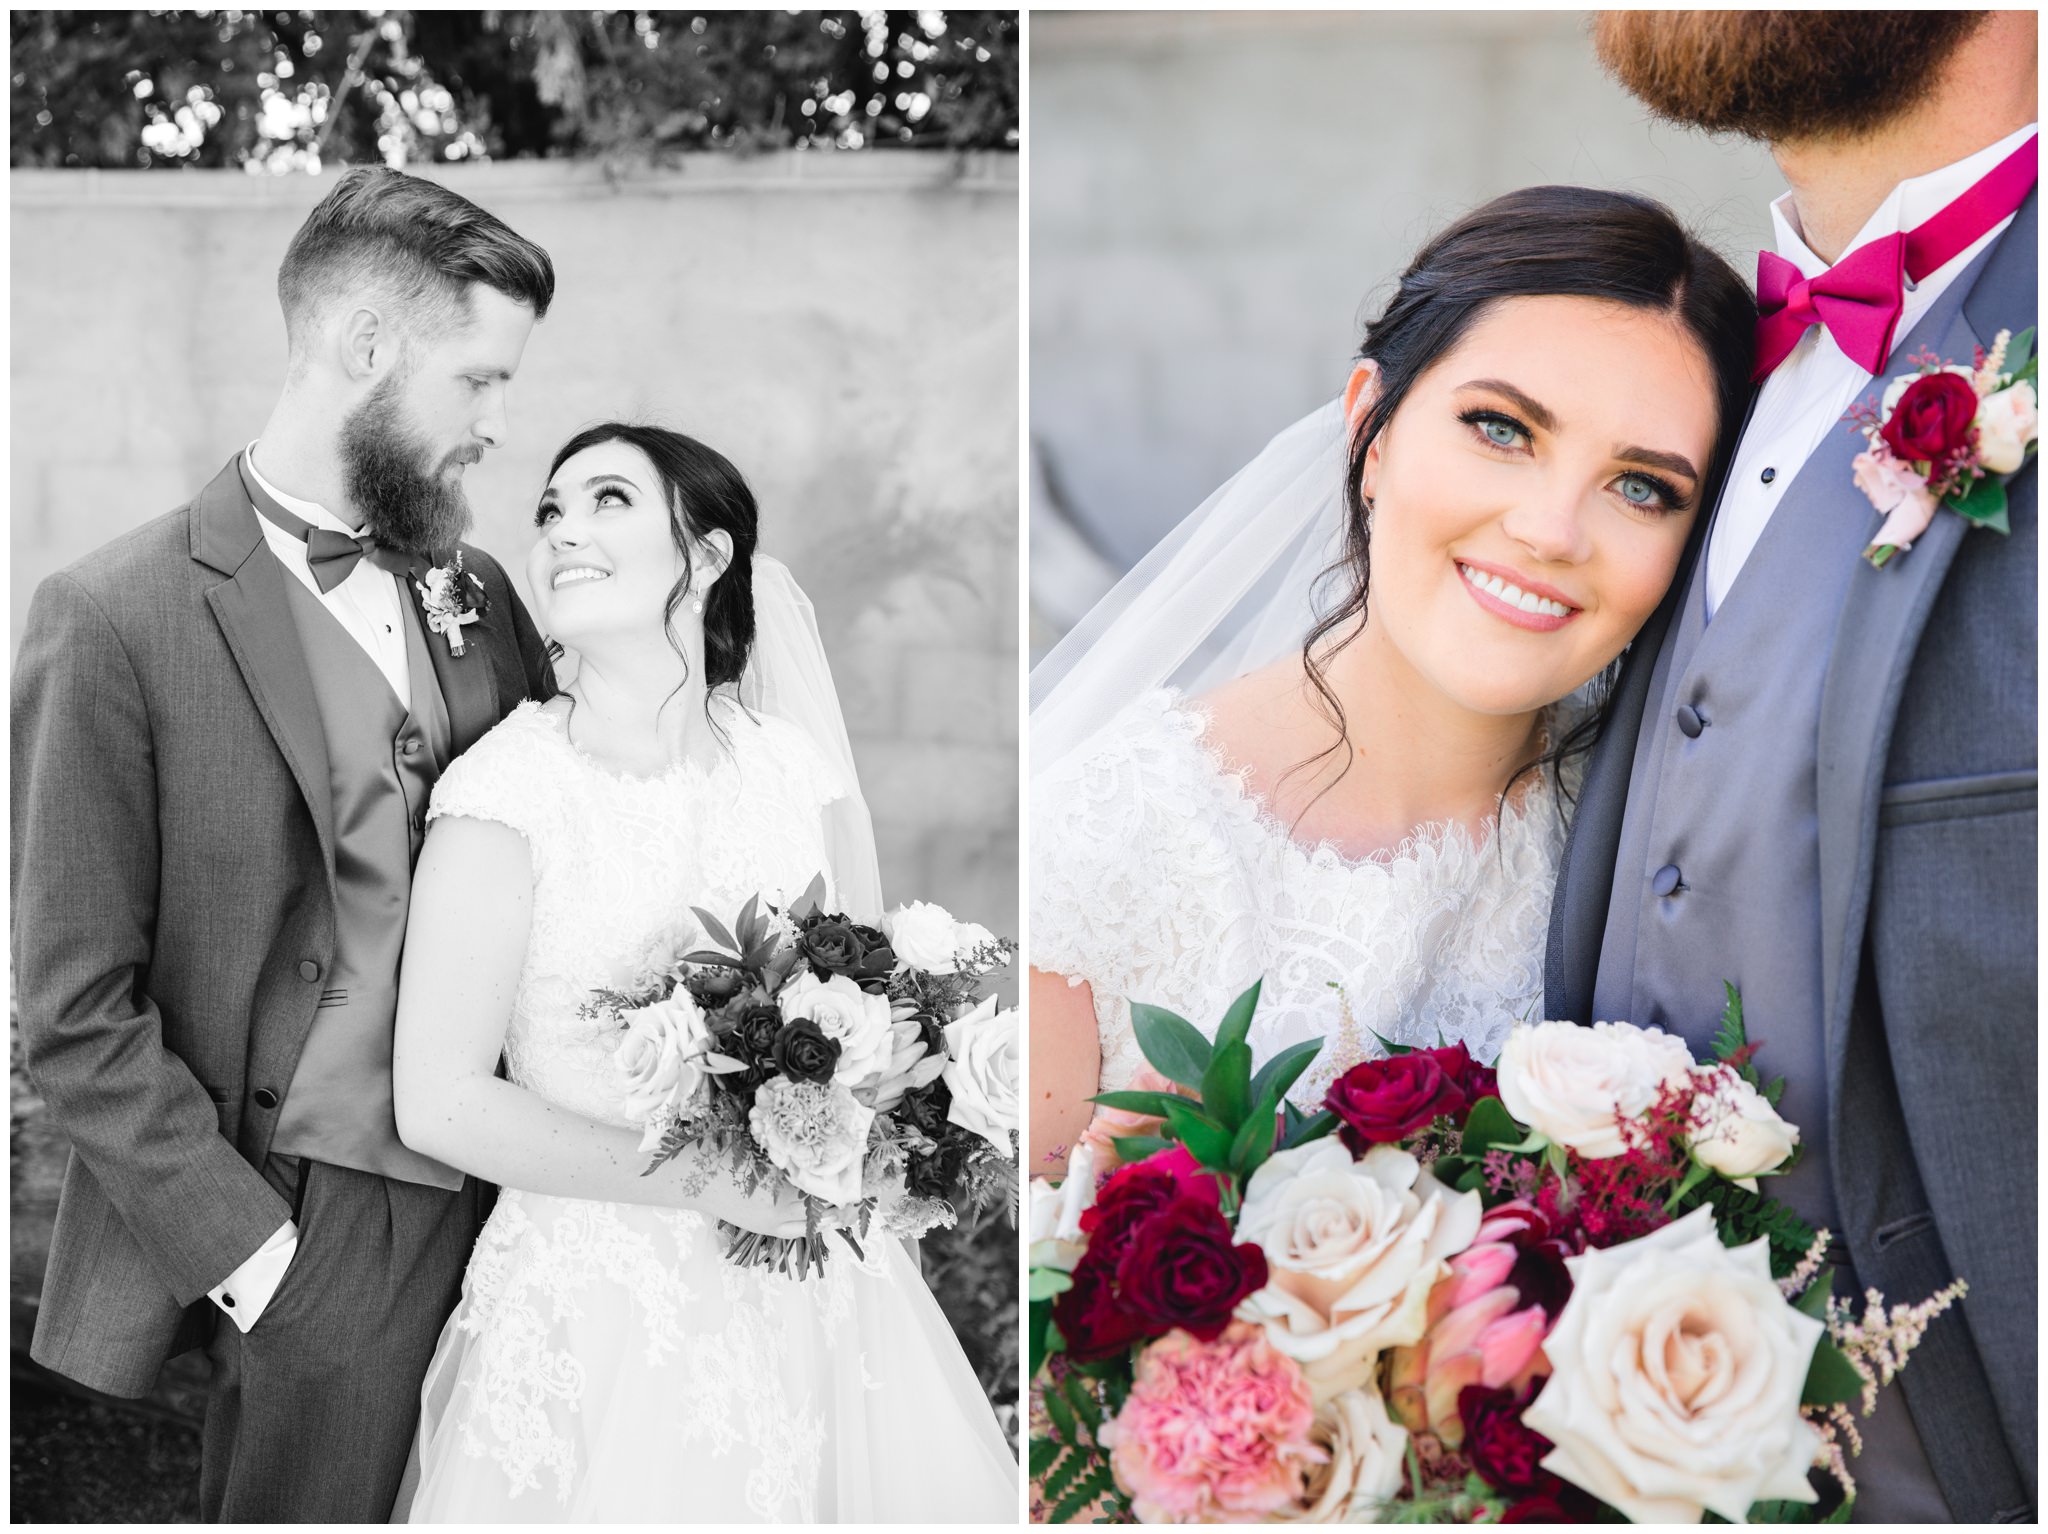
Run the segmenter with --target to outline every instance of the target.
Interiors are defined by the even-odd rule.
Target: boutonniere
[[[1862,555],[1879,569],[1920,537],[1940,506],[1949,507],[1974,525],[2009,533],[2005,485],[2036,449],[2038,429],[2034,329],[2015,338],[2001,330],[1989,354],[1978,347],[1973,367],[1949,364],[1925,351],[1911,359],[1917,371],[1893,379],[1875,408],[1866,402],[1853,406],[1847,417],[1865,436],[1869,447],[1853,461],[1854,482],[1886,519]]]
[[[446,637],[452,655],[459,657],[465,654],[467,646],[462,634],[463,627],[475,621],[487,611],[487,594],[480,579],[463,568],[461,551],[457,550],[451,565],[432,567],[415,581],[428,627]]]

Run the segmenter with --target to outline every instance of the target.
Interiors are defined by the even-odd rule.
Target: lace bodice
[[[1263,976],[1262,998],[1249,1039],[1258,1062],[1309,1038],[1329,1040],[1290,1095],[1303,1106],[1318,1102],[1338,1073],[1380,1052],[1372,1035],[1411,1045],[1461,1042],[1490,1062],[1513,1024],[1539,1006],[1552,885],[1565,834],[1547,776],[1476,839],[1457,826],[1425,826],[1389,855],[1349,861],[1331,846],[1304,847],[1257,801],[1207,740],[1208,717],[1170,688],[1139,698],[1093,748],[1056,767],[1033,784],[1032,964],[1093,988],[1105,1090],[1126,1086],[1144,1063],[1130,1027],[1130,1000],[1167,1007],[1210,1033],[1237,993]]]
[[[819,806],[839,796],[840,788],[807,736],[781,719],[750,714],[720,695],[713,703],[732,748],[709,770],[683,762],[658,777],[638,778],[612,773],[572,745],[555,714],[525,702],[450,766],[437,785],[428,817],[465,816],[505,823],[526,837],[533,868],[531,933],[505,1042],[509,1079],[575,1111],[610,1123],[629,1124],[611,1057],[617,1037],[613,1024],[583,1021],[576,1013],[595,988],[623,986],[648,964],[672,957],[679,943],[697,947],[693,905],[729,922],[750,895],[784,903],[800,895],[825,864]]]

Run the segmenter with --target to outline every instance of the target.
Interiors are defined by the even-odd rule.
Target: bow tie
[[[373,565],[400,576],[411,573],[412,557],[379,541],[374,535],[355,536],[315,526],[275,502],[270,496],[252,491],[252,503],[260,515],[307,544],[308,565],[323,596],[344,581],[362,559],[368,558]]]
[[[1915,284],[1948,263],[2022,206],[2038,174],[2038,137],[2032,136],[1953,202],[1910,232],[1889,234],[1855,249],[1825,271],[1808,280],[1794,263],[1767,250],[1759,254],[1757,352],[1753,381],[1761,381],[1785,359],[1812,325],[1824,325],[1845,355],[1873,376],[1885,368],[1903,307],[1902,287],[1909,281]]]

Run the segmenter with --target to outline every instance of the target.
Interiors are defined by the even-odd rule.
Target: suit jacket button
[[[267,1111],[275,1108],[279,1101],[277,1094],[268,1088],[259,1088],[252,1093],[253,1100],[258,1107]]]
[[[1666,865],[1657,871],[1652,880],[1652,890],[1658,897],[1669,897],[1680,887],[1680,870],[1674,865]]]
[[[319,964],[309,960],[301,963],[299,967],[299,973],[302,979],[308,982],[316,981],[319,977],[320,971]]]
[[[1683,705],[1677,710],[1676,721],[1681,732],[1688,738],[1696,738],[1701,734],[1706,722],[1701,714],[1691,705]]]
[[[421,741],[416,738],[408,738],[403,745],[403,755],[410,756],[417,754],[421,748]]]

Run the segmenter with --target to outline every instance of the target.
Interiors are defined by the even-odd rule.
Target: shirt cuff
[[[241,1332],[246,1333],[254,1326],[273,1296],[295,1254],[297,1242],[297,1226],[288,1219],[259,1249],[228,1276],[222,1284],[208,1291],[209,1296],[235,1323]]]

